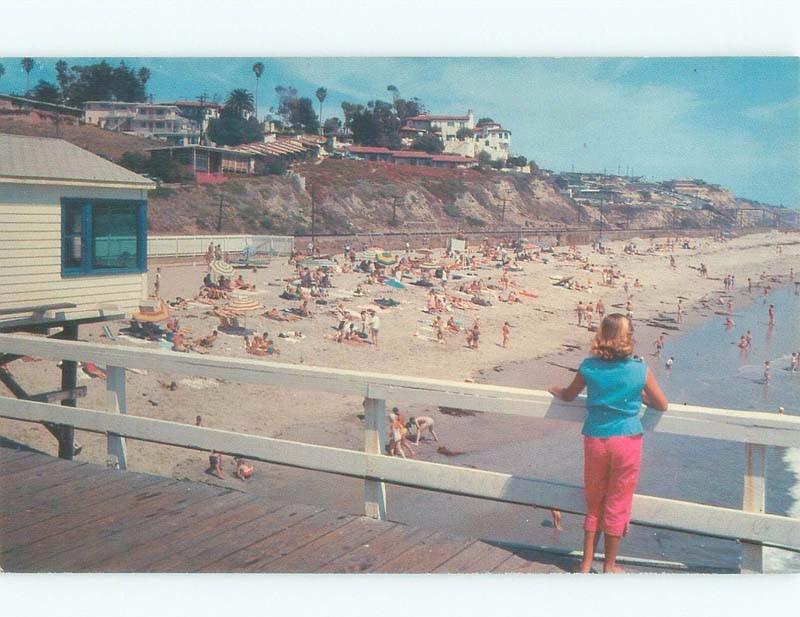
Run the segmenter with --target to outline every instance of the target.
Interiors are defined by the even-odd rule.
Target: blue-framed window
[[[62,276],[107,275],[147,271],[146,243],[147,223],[147,207],[145,201],[64,198],[61,202],[62,210]]]

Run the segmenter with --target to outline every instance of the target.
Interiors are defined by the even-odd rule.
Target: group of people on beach
[[[435,420],[428,416],[413,416],[406,420],[399,408],[394,407],[389,415],[389,429],[387,451],[392,456],[400,456],[406,459],[406,449],[411,457],[417,454],[411,446],[412,429],[413,431],[414,445],[418,446],[425,433],[429,433],[437,443],[439,440],[434,429]]]

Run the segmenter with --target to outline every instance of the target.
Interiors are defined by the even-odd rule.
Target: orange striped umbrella
[[[264,305],[250,298],[239,296],[234,296],[225,307],[225,311],[238,315],[242,315],[244,318],[244,327],[247,327],[246,317],[248,313],[265,309]]]
[[[216,260],[211,262],[210,267],[211,271],[218,275],[223,276],[230,277],[234,272],[234,268],[229,264],[223,260]]]
[[[234,296],[227,304],[225,307],[228,311],[244,315],[251,312],[265,309],[264,305],[251,298],[247,298],[239,296]]]

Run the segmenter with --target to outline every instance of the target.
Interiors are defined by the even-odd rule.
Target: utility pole
[[[506,194],[504,191],[502,198],[502,206],[501,219],[501,223],[504,223],[505,217],[506,202],[507,200]]]
[[[394,228],[397,225],[396,212],[399,197],[395,195],[393,202],[392,220],[391,224]]]
[[[316,248],[315,219],[315,202],[314,193],[310,186],[308,189],[311,200],[311,233],[312,250],[313,252]]]
[[[219,203],[218,219],[217,226],[217,232],[219,233],[221,230],[222,223],[223,207],[223,199],[221,195],[220,194]]]

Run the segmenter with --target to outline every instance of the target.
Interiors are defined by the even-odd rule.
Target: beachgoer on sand
[[[509,323],[507,320],[502,327],[502,347],[507,348],[509,343],[510,327]]]
[[[379,344],[379,336],[381,324],[380,321],[380,317],[376,313],[374,309],[369,310],[370,317],[369,326],[370,328],[371,340],[374,346],[377,348]]]
[[[160,290],[161,268],[157,267],[154,279],[154,295],[156,298],[160,298]]]
[[[209,457],[209,467],[207,472],[212,474],[219,478],[223,478],[222,467],[222,454],[213,449]]]
[[[234,459],[236,466],[235,477],[243,481],[247,480],[253,475],[254,471],[254,466],[247,463],[243,458],[238,457]]]
[[[431,434],[435,441],[439,441],[434,429],[435,422],[433,418],[426,416],[412,416],[406,426],[408,428],[415,427],[415,445],[419,445],[423,433],[427,431]]]
[[[605,535],[604,572],[621,572],[616,562],[620,541],[628,529],[634,492],[638,479],[641,457],[643,427],[639,418],[642,403],[659,411],[666,411],[668,403],[652,372],[641,360],[633,359],[633,324],[622,314],[611,314],[602,321],[591,347],[592,356],[582,362],[574,379],[567,388],[555,386],[549,390],[555,397],[567,401],[573,401],[584,388],[588,388],[587,413],[582,432],[584,436],[584,482],[587,512],[584,523],[583,558],[579,567],[579,572],[590,573],[600,532]]]

